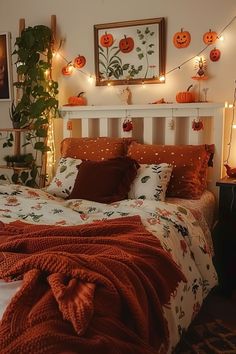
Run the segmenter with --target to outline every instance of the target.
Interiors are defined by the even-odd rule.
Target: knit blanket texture
[[[165,353],[168,346],[169,335],[163,307],[167,305],[179,282],[185,281],[185,277],[168,252],[163,249],[158,239],[145,229],[138,215],[119,219],[114,219],[76,226],[64,226],[33,225],[20,222],[14,222],[10,224],[0,224],[0,238],[7,240],[0,245],[0,278],[11,281],[23,278],[23,285],[13,298],[7,308],[0,323],[0,354],[21,353],[55,353],[106,354],[110,353],[135,354],[151,354],[159,352]]]

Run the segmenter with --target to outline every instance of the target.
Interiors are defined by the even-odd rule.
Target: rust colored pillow
[[[127,138],[121,138],[101,137],[96,138],[67,138],[62,141],[61,146],[61,157],[69,157],[77,159],[97,161],[105,160],[126,155],[128,146],[135,139]]]
[[[212,154],[213,145],[155,145],[139,144],[133,142],[129,147],[128,152],[128,156],[134,159],[141,164],[145,163],[148,164],[163,163],[165,162],[173,165],[172,175],[168,186],[167,193],[167,197],[178,197],[188,199],[199,199],[206,188],[207,180],[207,169],[209,160]]]
[[[115,158],[104,161],[83,161],[78,167],[78,172],[73,189],[68,199],[85,199],[103,203],[109,203],[121,200],[126,199],[132,183],[136,176],[139,166],[136,161],[128,157],[122,157],[118,158]]]

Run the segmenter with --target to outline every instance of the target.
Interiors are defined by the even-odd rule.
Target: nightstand
[[[220,188],[218,221],[213,231],[213,240],[215,255],[213,260],[219,277],[219,290],[226,295],[230,295],[235,288],[236,290],[236,179],[225,177],[217,182],[216,185]]]

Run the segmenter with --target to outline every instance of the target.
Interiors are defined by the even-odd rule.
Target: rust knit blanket
[[[0,245],[0,277],[8,281],[23,278],[23,285],[9,304],[0,323],[0,353],[30,353],[34,354],[43,353],[118,354],[146,354],[157,353],[161,347],[164,353],[169,342],[167,324],[163,314],[162,306],[168,303],[179,282],[185,280],[184,276],[167,252],[163,250],[158,240],[146,230],[138,216],[102,221],[86,225],[68,227],[31,225],[22,223],[0,224],[0,236],[8,237],[8,241]]]

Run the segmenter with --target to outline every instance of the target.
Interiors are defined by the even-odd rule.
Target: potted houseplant
[[[58,93],[58,83],[52,79],[51,73],[52,69],[52,33],[49,27],[42,25],[38,25],[33,27],[29,27],[22,31],[21,35],[16,39],[13,54],[17,56],[16,64],[17,80],[14,84],[17,90],[18,101],[12,104],[10,116],[13,123],[13,128],[28,128],[29,130],[26,134],[26,141],[23,146],[31,145],[33,160],[31,163],[32,170],[28,172],[27,178],[24,170],[23,173],[23,181],[20,173],[14,174],[12,177],[13,182],[20,182],[33,187],[38,187],[43,174],[42,167],[44,154],[51,149],[47,145],[47,139],[48,127],[51,119],[57,115],[58,103],[56,96]]]

